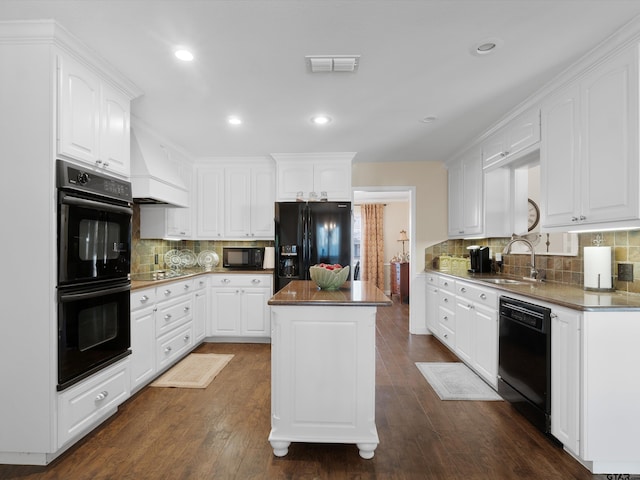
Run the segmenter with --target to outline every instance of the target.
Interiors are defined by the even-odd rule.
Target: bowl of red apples
[[[310,276],[320,289],[325,290],[337,290],[346,282],[349,272],[350,267],[348,265],[343,267],[339,264],[329,264],[321,263],[310,267]]]

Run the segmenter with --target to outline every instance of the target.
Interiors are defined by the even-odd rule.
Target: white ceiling
[[[640,13],[640,0],[203,0],[0,0],[0,20],[54,18],[145,91],[132,105],[133,114],[196,157],[267,155],[271,153],[320,152],[324,151],[357,152],[355,162],[445,160],[569,64]],[[310,74],[305,55],[361,54],[356,73]],[[492,55],[480,57],[469,53],[473,45],[487,38],[499,38],[503,46]],[[197,58],[190,64],[181,63],[171,56],[176,45],[191,46]],[[319,112],[328,113],[334,120],[323,128],[314,127],[308,119]],[[241,127],[226,125],[228,115],[240,115],[245,121]],[[439,119],[429,125],[419,121],[432,114]]]

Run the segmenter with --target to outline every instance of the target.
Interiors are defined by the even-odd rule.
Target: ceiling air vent
[[[358,68],[360,55],[311,55],[305,57],[309,69],[312,73],[329,72],[355,72]]]

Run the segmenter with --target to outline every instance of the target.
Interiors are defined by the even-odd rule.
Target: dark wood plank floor
[[[207,389],[145,388],[122,406],[117,414],[49,466],[41,467],[0,465],[0,479],[110,479],[475,479],[593,479],[607,476],[594,476],[530,425],[505,402],[440,401],[413,363],[423,361],[456,361],[455,357],[431,336],[415,336],[408,333],[408,305],[396,302],[393,307],[379,309],[377,328],[377,363],[376,420],[380,441],[373,460],[360,459],[356,445],[310,444],[292,444],[288,456],[276,458],[267,440],[270,428],[270,346],[255,344],[203,344],[196,351],[236,354],[232,360]]]

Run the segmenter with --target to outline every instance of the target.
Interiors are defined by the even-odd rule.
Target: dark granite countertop
[[[640,310],[640,295],[621,291],[605,292],[588,291],[577,286],[548,282],[536,282],[525,280],[518,284],[496,284],[487,282],[486,278],[504,278],[518,280],[523,279],[500,274],[478,274],[468,273],[457,275],[430,269],[425,269],[425,273],[432,273],[475,283],[480,286],[493,288],[504,294],[516,294],[574,309],[586,311],[595,310]]]
[[[278,306],[389,306],[393,303],[386,295],[371,282],[363,281],[346,282],[341,288],[335,291],[320,290],[313,281],[296,280],[291,282],[279,291],[268,301],[268,305]]]

